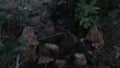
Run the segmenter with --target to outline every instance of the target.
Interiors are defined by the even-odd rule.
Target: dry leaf
[[[45,43],[43,47],[40,47],[39,51],[40,49],[39,53],[40,52],[45,55],[54,57],[58,56],[59,52],[59,47],[57,45],[50,43]]]
[[[48,20],[47,24],[46,24],[44,29],[43,30],[46,34],[50,35],[55,33],[55,28],[52,21]]]
[[[104,43],[103,35],[100,31],[96,30],[94,30],[96,29],[92,27],[87,34],[85,38],[87,40],[92,42],[96,42],[100,43],[101,47],[103,47]]]
[[[30,25],[34,25],[38,27],[42,30],[41,31],[48,35],[54,34],[55,33],[55,29],[52,19],[49,19],[49,17],[43,16],[44,17],[37,16],[36,17],[32,17],[30,21],[31,21]],[[38,26],[38,25],[39,25],[40,26]],[[38,30],[39,30],[39,29],[38,28]]]
[[[120,47],[118,46],[113,46],[113,47],[115,50],[120,52]]]
[[[45,43],[45,47],[46,47],[53,50],[58,50],[59,49],[58,45],[50,43]]]
[[[58,68],[67,68],[67,64],[65,60],[61,60],[57,59],[55,62],[55,66],[56,64]]]
[[[81,54],[77,53],[73,56],[75,57],[74,64],[77,65],[83,65],[87,64],[87,60],[84,54]]]
[[[50,57],[46,56],[40,56],[38,62],[38,64],[48,64],[50,62],[54,61],[54,59]]]
[[[36,46],[39,45],[39,42],[36,35],[35,36],[34,29],[32,27],[28,26],[24,28],[23,32],[23,36],[25,40],[25,45],[29,47],[27,49],[23,54],[23,55],[27,61],[35,61],[38,57],[37,53],[36,52]],[[31,46],[35,46],[33,47],[31,49]],[[35,47],[35,48],[34,49],[34,47]]]
[[[30,20],[30,24],[28,25],[38,25],[40,22],[40,16],[35,16],[34,18],[33,16]]]
[[[35,61],[38,57],[38,56],[34,50],[28,49],[24,52],[23,53],[23,57],[24,57],[26,61]]]
[[[120,57],[120,47],[116,46],[113,46],[113,48],[117,51],[115,57],[116,59]]]
[[[34,46],[39,45],[39,42],[36,35],[35,36],[34,29],[33,28],[28,26],[29,27],[25,27],[23,31],[23,35],[25,40],[25,44],[28,46]]]
[[[88,53],[88,54],[93,55],[93,52],[89,50]]]
[[[120,57],[120,52],[116,52],[115,59],[116,57],[116,59]]]

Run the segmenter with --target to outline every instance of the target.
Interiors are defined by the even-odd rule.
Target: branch
[[[19,64],[20,56],[19,54],[16,60],[16,67],[14,68],[19,68]]]
[[[66,32],[73,38],[75,42],[79,42],[78,41],[75,35],[69,31],[60,26],[57,26],[58,28]]]

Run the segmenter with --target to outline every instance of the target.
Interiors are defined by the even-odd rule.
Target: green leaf
[[[18,46],[13,50],[16,52],[24,51],[28,48],[27,47],[20,45],[22,46]]]
[[[91,0],[89,4],[89,5],[94,6],[96,4],[97,0]]]
[[[97,10],[101,9],[98,7],[93,7],[93,9]]]
[[[24,43],[25,39],[24,41],[24,38],[22,34],[19,38],[19,42],[22,43]]]
[[[0,28],[6,20],[7,18],[7,16],[5,12],[0,12]]]
[[[84,19],[83,17],[80,21],[79,26],[80,24],[80,26],[84,24]]]
[[[58,0],[58,4],[57,2],[58,5],[65,3],[67,3],[67,1],[65,0]]]

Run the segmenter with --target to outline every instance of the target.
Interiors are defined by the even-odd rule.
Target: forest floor
[[[29,12],[24,12],[20,10],[17,10],[17,12],[13,10],[7,11],[5,9],[8,18],[2,26],[0,22],[0,26],[0,54],[0,68],[51,68],[119,68],[120,66],[120,26],[115,26],[111,24],[104,24],[104,25],[98,32],[94,32],[94,31],[91,26],[89,29],[84,29],[83,27],[79,26],[79,22],[74,21],[74,18],[71,12],[71,15],[62,9],[60,9],[56,8],[52,13],[53,14],[48,13],[49,10],[45,9],[47,7],[48,9],[49,5],[48,5],[43,7],[43,9],[33,13],[34,10],[28,13]],[[37,13],[40,11],[44,13]],[[54,6],[52,5],[50,5],[50,6]],[[41,10],[46,10],[44,11]]]

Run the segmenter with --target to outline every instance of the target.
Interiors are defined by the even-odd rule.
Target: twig
[[[49,67],[48,66],[47,62],[46,64],[45,62],[45,68]]]
[[[19,66],[27,62],[28,61],[24,61],[20,63],[19,62]]]
[[[60,35],[64,34],[62,33],[58,33],[47,37],[40,38],[39,40],[42,40],[54,37]]]
[[[66,32],[73,38],[75,42],[78,42],[76,36],[69,31],[60,26],[57,26],[57,27]]]
[[[3,47],[4,46],[2,42],[0,40],[0,47]]]
[[[19,54],[16,60],[16,67],[14,68],[19,68],[19,64],[20,56]]]

